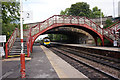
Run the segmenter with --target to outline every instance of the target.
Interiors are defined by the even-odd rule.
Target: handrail
[[[5,45],[6,49],[5,50],[5,54],[6,54],[5,58],[8,58],[8,54],[12,47],[14,42],[15,42],[15,40],[18,35],[18,28],[15,28],[15,29],[10,37]]]
[[[109,27],[105,28],[106,29],[110,29],[110,28],[115,26],[116,24],[120,23],[120,21],[117,22],[113,24]]]

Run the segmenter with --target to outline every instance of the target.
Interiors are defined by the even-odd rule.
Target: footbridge
[[[51,30],[58,27],[72,27],[76,28],[81,29],[87,32],[92,36],[93,36],[94,39],[97,45],[97,38],[100,38],[102,42],[102,45],[104,45],[104,38],[108,39],[109,40],[113,43],[114,40],[119,40],[119,35],[114,32],[118,32],[120,29],[120,22],[118,22],[115,24],[109,27],[110,28],[103,29],[98,25],[94,22],[88,18],[86,17],[73,16],[59,15],[55,15],[42,22],[40,22],[32,24],[27,25],[28,28],[29,26],[29,29],[24,30],[24,37],[27,37],[23,39],[25,43],[24,43],[26,47],[24,48],[27,50],[26,55],[29,57],[32,52],[32,47],[34,42],[39,35],[43,34],[47,31]],[[7,59],[10,54],[11,56],[12,47],[13,49],[15,42],[16,44],[16,40],[19,41],[18,39],[19,35],[19,29],[16,28],[15,30],[6,44],[6,57]]]

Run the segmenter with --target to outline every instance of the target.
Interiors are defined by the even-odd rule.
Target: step
[[[17,39],[14,41],[18,42],[16,41],[21,42],[21,39],[20,38],[15,38]],[[23,38],[23,42],[25,42],[27,38]]]
[[[21,44],[21,42],[14,42],[14,44]],[[23,42],[23,44],[26,44],[26,42]]]
[[[11,54],[16,53],[21,53],[21,51],[10,51],[9,53]],[[23,51],[25,53],[28,51]]]
[[[14,46],[11,48],[16,49],[21,49],[21,46]],[[24,49],[27,49],[27,46],[24,46]]]
[[[20,57],[20,54],[15,54],[17,55],[8,55],[8,58],[11,58]],[[27,54],[25,54],[25,57],[27,57]]]
[[[21,53],[22,52],[18,53],[9,53],[9,55],[20,55]],[[23,53],[27,54],[27,52],[25,53],[24,51]]]
[[[9,51],[21,51],[21,48],[13,48]],[[27,48],[23,48],[23,50],[27,50]]]
[[[21,46],[21,44],[13,44],[13,46]],[[25,46],[26,46],[26,44],[22,44]]]

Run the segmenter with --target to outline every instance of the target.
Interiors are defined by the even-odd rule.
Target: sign
[[[6,42],[6,35],[0,35],[0,43],[5,42]]]
[[[32,11],[25,11],[24,10],[23,15],[24,20],[33,20],[33,15]]]
[[[0,47],[0,54],[1,58],[3,56],[5,56],[4,48],[2,47]]]
[[[114,41],[113,44],[115,46],[117,46],[117,41]]]

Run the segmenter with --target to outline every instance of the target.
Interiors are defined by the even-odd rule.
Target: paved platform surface
[[[33,48],[33,52],[31,57],[32,57],[30,61],[28,59],[26,62],[26,78],[58,78],[58,76],[54,69],[50,63],[48,59],[41,48],[39,47],[41,46],[34,46]],[[12,58],[10,62],[10,60],[6,61],[8,60],[3,60],[2,62],[3,78],[8,78],[8,79],[9,80],[9,78],[15,78],[14,80],[15,80],[19,79],[20,80],[20,76],[21,76],[20,71],[20,61],[18,60],[14,60],[16,59],[12,60]]]
[[[74,78],[83,79],[87,79],[87,77],[83,74],[77,70],[68,63],[56,55],[51,51],[47,48],[46,48],[43,46],[41,46],[43,50],[47,56],[50,62],[57,73],[60,79],[61,78]]]
[[[43,46],[34,46],[33,48],[33,52],[31,58],[26,58],[26,79],[29,80],[29,79],[31,80],[38,79],[38,80],[42,78],[47,78],[52,79],[52,78],[56,79],[61,78],[75,78],[79,79],[79,78],[83,79],[81,78],[87,79],[87,77],[78,71],[73,67],[66,62],[56,55],[51,51],[47,48]],[[12,59],[2,60],[2,73],[3,71],[2,75],[5,80],[21,80],[20,67],[20,62],[19,58],[14,58],[16,59],[10,58]]]

